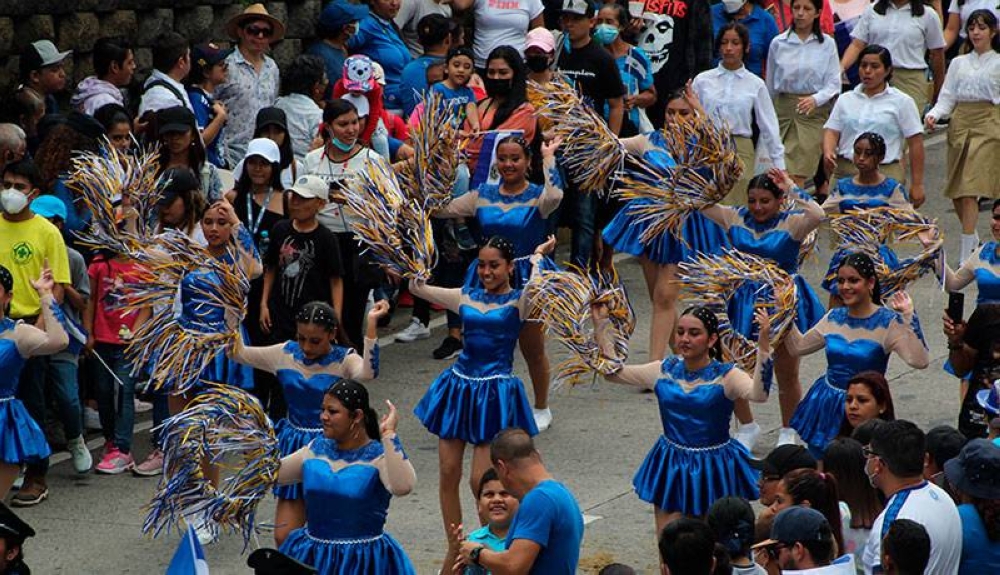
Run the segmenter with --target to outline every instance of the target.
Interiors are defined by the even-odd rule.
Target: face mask
[[[549,68],[549,57],[546,55],[531,55],[526,57],[525,62],[529,70],[536,73],[541,73]]]
[[[491,97],[505,97],[509,95],[512,89],[512,79],[501,79],[485,78],[483,81],[487,94]]]
[[[595,29],[593,35],[594,40],[599,44],[604,45],[609,45],[615,41],[619,34],[619,29],[609,24],[599,24]]]
[[[875,482],[875,480],[878,474],[874,472],[869,472],[869,462],[874,458],[869,458],[865,463],[864,468],[864,472],[869,481],[870,485],[874,488],[878,488]]]
[[[10,214],[17,214],[23,211],[28,204],[28,200],[26,194],[18,190],[12,188],[8,188],[0,192],[0,205],[2,205],[4,211]]]
[[[735,14],[746,4],[746,0],[722,0],[724,7],[724,11],[728,14]]]
[[[348,152],[352,150],[354,146],[354,143],[346,143],[341,141],[335,137],[331,137],[331,142],[335,147],[343,152]]]

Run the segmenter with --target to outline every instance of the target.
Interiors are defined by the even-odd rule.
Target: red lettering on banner
[[[685,18],[689,4],[680,0],[646,0],[645,11],[651,13],[667,15],[676,18]]]
[[[503,9],[516,10],[520,8],[519,0],[489,0],[488,5],[490,8],[499,9]]]

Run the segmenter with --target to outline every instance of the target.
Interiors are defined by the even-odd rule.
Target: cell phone
[[[949,292],[949,298],[947,310],[947,314],[950,319],[955,322],[961,322],[964,314],[964,293],[960,292]]]

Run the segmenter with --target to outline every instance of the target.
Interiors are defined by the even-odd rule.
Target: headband
[[[699,306],[690,309],[689,314],[697,318],[704,324],[706,331],[710,334],[718,333],[718,318],[715,313],[709,310],[708,308]]]
[[[10,271],[4,266],[0,265],[0,284],[4,289],[8,293],[12,291],[14,283],[13,277]]]

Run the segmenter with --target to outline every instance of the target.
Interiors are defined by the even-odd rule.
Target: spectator
[[[30,572],[23,559],[24,555],[22,547],[26,539],[35,535],[35,531],[25,522],[19,518],[4,504],[0,502],[0,541],[3,545],[0,549],[0,573],[11,575],[29,574]]]
[[[876,518],[863,555],[863,564],[866,575],[881,570],[881,541],[892,522],[899,518],[911,519],[923,525],[928,531],[931,541],[931,553],[927,571],[931,575],[957,575],[961,555],[962,537],[960,516],[950,496],[940,488],[923,480],[922,474],[925,449],[925,434],[911,422],[899,420],[891,422],[883,422],[875,429],[870,444],[865,450],[865,472],[872,484],[886,496],[886,509]]]
[[[75,110],[93,116],[96,110],[107,104],[118,104],[124,106],[124,98],[121,90],[130,84],[136,67],[134,53],[128,40],[123,37],[101,37],[96,41],[93,49],[92,58],[95,75],[86,77],[79,83],[70,103]]]
[[[775,499],[771,507],[775,515],[792,506],[799,506],[812,508],[822,513],[829,523],[837,549],[845,550],[842,534],[842,522],[839,503],[839,494],[835,477],[827,473],[811,469],[799,469],[786,474],[779,484]]]
[[[891,525],[882,542],[882,554],[883,574],[888,575],[925,575],[931,548],[931,542],[926,530],[920,523],[907,519],[897,519]],[[987,571],[978,571],[979,574]]]
[[[833,560],[837,545],[828,520],[817,510],[806,507],[793,506],[783,510],[775,518],[770,538],[753,547],[762,551],[759,555],[766,563],[775,562],[784,575],[793,575],[813,573],[817,575],[855,575],[854,559],[849,555],[843,555]]]
[[[944,467],[947,462],[958,456],[968,440],[963,434],[953,427],[946,425],[940,425],[929,430],[926,435],[926,451],[923,475],[925,479],[932,482],[948,491],[947,483],[944,474]]]
[[[320,56],[324,62],[327,76],[331,85],[341,78],[345,60],[347,56],[347,44],[350,38],[357,33],[359,23],[368,16],[368,6],[359,4],[355,4],[346,0],[334,0],[325,6],[318,19],[316,33],[319,40],[310,46],[306,52],[310,54]]]
[[[526,33],[530,30],[544,25],[542,0],[512,0],[499,3],[488,0],[452,0],[452,9],[461,12],[472,9],[475,31],[473,46],[476,68],[480,76],[485,77],[488,57],[493,51],[502,46],[512,47],[519,54],[523,52]]]
[[[430,92],[440,96],[442,105],[451,109],[451,113],[455,115],[457,120],[454,127],[461,128],[463,123],[467,124],[466,128],[475,134],[480,131],[479,121],[475,95],[469,86],[469,82],[474,74],[472,53],[470,49],[462,46],[458,46],[450,49],[446,57],[446,75],[444,80],[431,86]]]
[[[754,562],[751,547],[754,540],[754,527],[755,521],[753,509],[747,501],[738,497],[724,497],[714,503],[708,513],[706,520],[709,526],[713,531],[717,542],[724,548],[728,556],[733,575],[765,575],[766,571]]]
[[[122,153],[130,152],[137,143],[132,134],[132,120],[125,108],[118,104],[108,104],[97,109],[94,113],[94,119],[101,124],[108,139],[112,146]]]
[[[206,150],[207,161],[217,168],[227,169],[229,165],[226,154],[226,146],[225,127],[228,116],[227,109],[223,103],[215,99],[216,88],[228,80],[228,65],[226,60],[231,53],[232,49],[222,49],[212,43],[198,44],[191,51],[191,71],[188,77],[187,94],[192,105],[197,127]]]
[[[958,511],[961,521],[962,536],[961,559],[958,569],[960,575],[986,573],[994,571],[1000,563],[1000,447],[985,439],[974,439],[963,448],[958,456],[944,463],[945,475],[957,494],[959,501]]]
[[[64,241],[59,229],[41,217],[36,217],[28,204],[40,194],[41,177],[32,160],[25,159],[5,166],[3,174],[3,192],[0,196],[3,212],[0,222],[0,264],[10,270],[14,281],[9,316],[13,320],[34,324],[39,316],[41,303],[37,292],[31,285],[32,280],[39,277],[46,261],[54,279],[53,296],[57,302],[63,302],[64,287],[71,282],[69,262]],[[29,359],[24,367],[17,393],[31,417],[44,428],[46,410],[45,357],[40,356]],[[23,487],[12,498],[12,506],[31,506],[42,502],[48,495],[46,476],[48,468],[48,458],[27,465]],[[74,457],[74,467],[84,472],[90,467],[84,465],[90,457],[82,435],[70,438],[68,446]],[[62,395],[66,390],[57,387],[57,405],[61,410],[73,400]]]
[[[894,408],[890,389],[887,381],[883,375],[876,371],[865,371],[856,375],[849,380],[845,398],[845,414],[840,435],[847,437],[858,426],[872,419],[880,419],[886,421],[891,421],[895,419]]]
[[[521,503],[507,536],[507,550],[499,552],[488,550],[482,544],[467,540],[462,542],[457,565],[479,565],[489,570],[502,569],[511,572],[553,575],[571,575],[576,573],[583,533],[582,513],[574,496],[563,484],[555,480],[546,468],[528,433],[518,428],[508,428],[497,434],[490,446],[490,456],[501,482]]]
[[[762,5],[774,18],[779,32],[783,32],[794,27],[794,21],[792,1],[788,0],[766,0]],[[834,33],[834,16],[828,0],[822,0],[821,9],[818,14],[819,24],[821,33],[831,35]]]
[[[966,322],[953,322],[945,316],[945,332],[948,338],[949,360],[956,376],[962,379],[960,394],[961,407],[959,412],[957,429],[967,438],[972,439],[987,436],[989,420],[996,414],[991,414],[977,398],[978,394],[993,387],[993,382],[1000,377],[1000,362],[997,353],[1000,349],[1000,304],[983,303],[978,305]],[[993,213],[998,214],[1000,210],[994,208]]]
[[[703,521],[687,517],[681,517],[665,526],[659,536],[658,545],[661,565],[664,575],[709,575],[714,573],[716,560],[714,556],[715,538],[710,527]]]
[[[144,83],[138,113],[141,122],[149,122],[151,118],[148,114],[167,108],[181,106],[192,110],[192,105],[182,83],[190,72],[192,66],[190,50],[187,39],[172,30],[162,33],[155,38],[152,48],[153,71]],[[146,129],[147,140],[155,141],[158,136],[154,120]]]
[[[266,107],[257,113],[253,134],[255,139],[260,138],[268,138],[278,145],[280,153],[280,180],[283,187],[287,188],[292,185],[300,171],[300,167],[292,151],[292,143],[288,130],[287,116],[283,110],[275,107]],[[233,170],[234,176],[238,181],[241,177],[243,170],[242,159]],[[321,129],[321,124],[317,124],[317,129]]]
[[[37,148],[40,142],[38,134],[38,127],[45,114],[45,106],[44,99],[37,93],[29,89],[16,90],[10,98],[6,100],[4,113],[0,116],[10,121],[10,126],[16,126],[23,132],[22,139],[26,140],[28,153],[33,153]]]
[[[773,503],[780,480],[792,471],[799,469],[816,469],[818,464],[816,460],[804,447],[792,444],[787,444],[774,448],[763,460],[751,460],[751,466],[761,472],[759,482],[760,496],[759,501],[761,505],[768,507]]]
[[[870,534],[873,523],[884,507],[880,494],[870,483],[864,472],[864,457],[862,444],[857,439],[841,437],[833,440],[828,446],[824,454],[823,463],[824,471],[836,478],[840,500],[841,522],[844,544],[842,552],[854,554],[856,565],[861,565],[864,548]],[[878,423],[883,420],[871,420]]]
[[[27,150],[27,137],[23,129],[16,124],[8,123],[2,123],[0,126],[0,174],[4,170],[7,165],[19,161],[25,157]]]
[[[400,8],[393,20],[399,29],[403,40],[415,60],[426,53],[425,43],[420,38],[421,24],[426,17],[431,15],[444,17],[447,21],[452,21],[452,8],[449,1],[435,0],[400,0]]]
[[[385,108],[396,113],[402,113],[402,104],[400,98],[401,75],[403,70],[412,58],[393,19],[398,13],[400,6],[400,0],[368,0],[369,14],[359,24],[357,33],[348,40],[348,47],[353,53],[365,55],[382,66],[384,72],[385,84],[383,96]]]
[[[72,167],[72,160],[74,155],[87,152],[98,152],[104,135],[104,128],[91,116],[74,111],[51,127],[44,136],[35,155],[35,162],[41,174],[41,189],[56,196],[63,201],[66,207],[67,216],[64,222],[64,229],[71,233],[82,230],[90,221],[91,215],[83,202],[76,202],[76,194],[65,185]]]
[[[492,551],[503,552],[506,546],[505,542],[511,523],[517,512],[519,504],[517,499],[506,489],[493,468],[489,468],[481,477],[476,495],[479,515],[485,525],[467,536],[469,541],[482,544]],[[464,575],[485,575],[489,573],[481,566],[472,565],[465,568]]]
[[[228,81],[217,88],[216,98],[224,103],[229,114],[227,141],[227,159],[230,165],[235,165],[245,154],[247,145],[252,138],[252,120],[262,108],[273,105],[279,90],[279,71],[276,63],[266,53],[273,44],[282,40],[285,33],[285,25],[269,14],[263,4],[251,4],[241,13],[231,18],[226,25],[226,31],[230,38],[237,41],[236,49],[226,58],[229,68]]]
[[[626,137],[651,131],[652,127],[645,110],[654,104],[657,96],[654,84],[651,64],[648,57],[643,50],[624,40],[623,36],[629,28],[628,10],[620,4],[604,4],[598,13],[598,23],[595,29],[595,40],[602,45],[614,56],[625,91],[624,103],[625,111],[619,136]],[[601,112],[608,116],[609,110],[605,109]]]
[[[718,38],[720,32],[727,24],[738,23],[744,26],[748,31],[749,39],[745,47],[746,55],[744,62],[746,69],[759,78],[763,78],[768,51],[772,41],[779,33],[778,28],[773,16],[761,6],[761,0],[726,0],[713,5],[711,9],[713,28],[713,37]],[[717,43],[714,63],[720,63],[722,56]]]
[[[66,75],[63,64],[72,51],[60,52],[50,40],[39,40],[30,44],[20,58],[19,63],[20,80],[23,89],[32,91],[45,101],[45,113],[50,114],[58,113],[58,105],[54,95],[64,90],[66,86]]]
[[[528,70],[528,79],[545,86],[551,82],[553,73],[552,67],[555,62],[555,38],[551,31],[545,28],[535,28],[527,33],[525,47],[525,64]]]
[[[460,27],[456,22],[440,14],[429,14],[420,20],[416,29],[422,49],[421,54],[408,63],[401,73],[399,96],[404,117],[409,117],[428,88],[427,71],[430,65],[444,62],[444,57],[456,42],[457,31]],[[434,0],[405,0],[404,7],[408,3],[421,3]]]
[[[190,109],[178,106],[159,110],[156,114],[160,144],[159,149],[159,161],[161,173],[170,168],[187,168],[199,177],[201,183],[199,188],[205,194],[205,198],[210,205],[221,197],[223,192],[221,180],[215,167],[206,161],[206,151],[197,130],[196,119]]]
[[[321,142],[317,137],[322,121],[323,110],[320,106],[328,87],[329,81],[323,60],[319,56],[306,54],[298,56],[286,70],[282,80],[282,96],[275,102],[274,107],[284,111],[287,119],[287,137],[297,162],[302,162],[307,153],[318,147]]]

